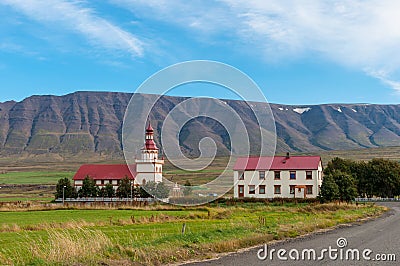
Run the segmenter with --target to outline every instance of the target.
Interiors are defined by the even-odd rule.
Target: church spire
[[[154,130],[152,127],[150,121],[147,128],[146,127],[145,140],[145,145],[143,149],[141,150],[158,150],[158,149],[155,142],[154,141]]]

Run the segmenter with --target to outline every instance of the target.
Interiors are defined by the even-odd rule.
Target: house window
[[[296,171],[290,171],[290,178],[291,180],[295,180],[296,178]]]
[[[265,171],[259,171],[259,179],[261,180],[265,180]]]
[[[281,179],[280,178],[280,171],[275,171],[274,174],[274,178],[277,180]]]
[[[239,180],[244,180],[244,172],[239,172]]]
[[[295,194],[295,185],[291,185],[289,186],[290,194]]]
[[[313,194],[313,186],[311,185],[307,185],[306,188],[306,194]]]
[[[274,194],[281,194],[281,186],[279,185],[275,185],[274,188]]]
[[[249,194],[255,194],[255,185],[249,185]]]
[[[259,185],[259,194],[265,194],[265,187],[267,186],[263,185]]]
[[[306,171],[306,179],[312,179],[312,171]]]

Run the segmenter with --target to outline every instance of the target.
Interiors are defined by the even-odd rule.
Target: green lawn
[[[31,265],[98,265],[102,263],[115,265],[140,263],[149,265],[170,263],[195,258],[209,258],[216,252],[226,252],[253,245],[267,242],[271,240],[297,236],[320,228],[324,228],[370,216],[375,216],[382,212],[381,208],[370,205],[333,205],[307,204],[276,206],[257,203],[249,203],[220,207],[215,206],[192,208],[176,208],[159,206],[160,210],[149,209],[137,210],[60,210],[13,212],[0,212],[0,264]],[[182,228],[185,223],[185,233],[182,235]]]
[[[48,171],[33,171],[31,172],[9,172],[4,174],[0,174],[0,187],[2,183],[3,184],[38,184],[42,185],[47,184],[56,184],[59,179],[67,177],[72,179],[74,172]]]

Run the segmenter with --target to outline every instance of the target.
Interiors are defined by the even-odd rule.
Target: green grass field
[[[45,201],[49,202],[54,199],[55,186],[59,179],[66,177],[72,179],[74,172],[70,171],[15,171],[0,174],[0,202],[21,201]]]
[[[207,207],[189,208],[177,208],[159,205],[140,210],[136,209],[75,210],[13,211],[0,211],[0,264],[23,265],[134,265],[138,264],[155,265],[177,262],[197,258],[209,258],[218,252],[233,251],[237,249],[267,242],[273,239],[293,237],[319,229],[333,226],[380,214],[384,209],[369,205],[357,205],[286,204],[282,206],[259,203],[238,203],[233,206],[221,206],[211,205]],[[181,233],[184,224],[185,232]]]
[[[66,160],[62,162],[44,162],[36,163],[30,159],[20,160],[13,160],[9,158],[0,158],[0,188],[0,202],[9,201],[51,201],[55,192],[55,188],[42,188],[38,185],[55,185],[59,179],[64,177],[71,178],[82,163],[125,163],[122,159],[118,160],[84,161],[79,163],[76,158],[73,160]],[[210,166],[203,170],[196,172],[185,171],[177,168],[167,161],[164,167],[164,177],[180,184],[184,184],[187,180],[193,185],[205,184],[220,175],[226,164],[228,157],[217,157]],[[388,147],[384,148],[377,148],[342,151],[329,151],[308,153],[314,155],[321,155],[325,166],[328,161],[337,156],[343,158],[358,160],[370,160],[373,158],[385,158],[400,161],[400,147]],[[6,185],[21,185],[19,186],[8,186]],[[36,184],[38,187],[31,187]]]
[[[30,171],[24,172],[20,171],[18,172],[9,172],[0,174],[0,187],[2,183],[3,184],[38,184],[42,185],[47,184],[56,184],[59,179],[66,177],[72,179],[74,172],[66,171]]]

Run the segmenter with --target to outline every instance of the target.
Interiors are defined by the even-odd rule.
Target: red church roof
[[[267,170],[270,164],[270,170],[315,170],[319,167],[321,160],[321,156],[292,156],[288,157],[284,156],[274,156],[276,157],[268,156],[263,157],[246,157],[238,158],[234,166],[234,170]]]
[[[151,123],[148,123],[148,126],[146,130],[147,133],[153,133],[154,131],[154,130],[151,125]]]
[[[129,169],[128,165],[122,164],[103,165],[99,164],[90,164],[86,165],[82,165],[77,172],[73,178],[73,180],[83,180],[87,175],[95,180],[117,180],[125,178],[123,177],[127,177],[134,180],[136,173],[132,174]],[[131,168],[136,169],[136,165],[132,165]]]
[[[155,142],[153,142],[155,141],[151,139],[147,139],[145,142],[145,146],[141,149],[144,150],[158,150],[158,147],[157,147]]]

